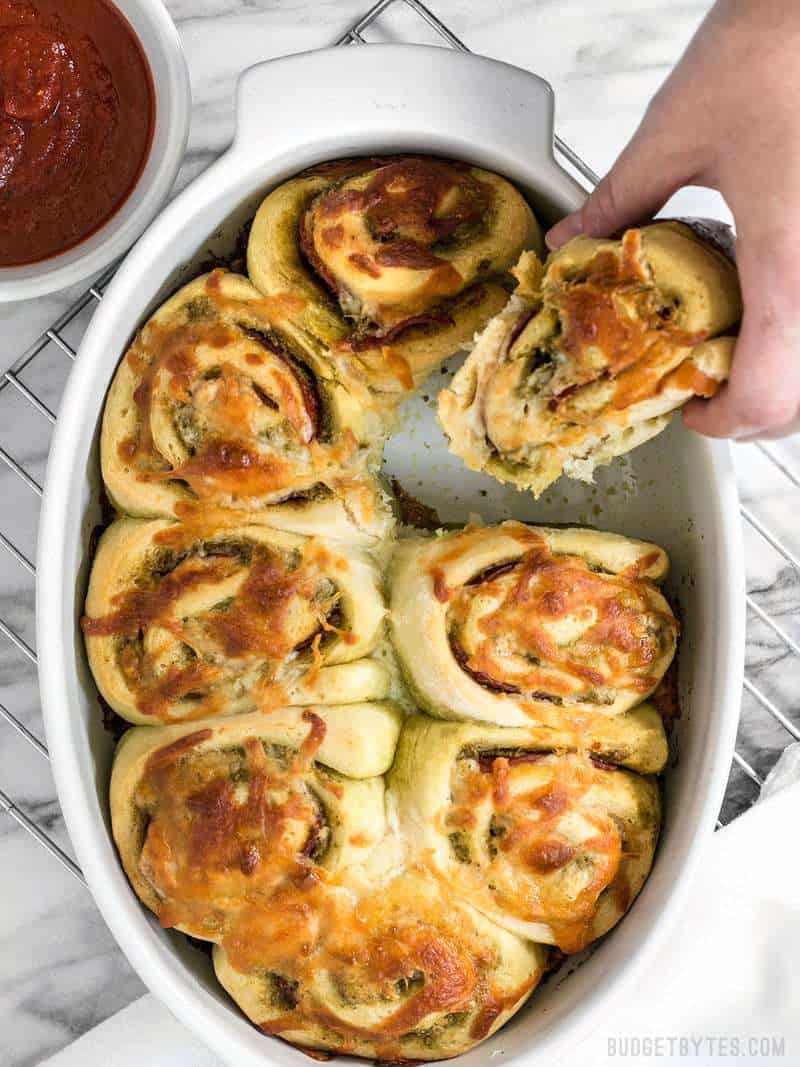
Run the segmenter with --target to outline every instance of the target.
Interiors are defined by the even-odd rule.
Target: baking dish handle
[[[238,84],[238,125],[231,154],[244,157],[253,144],[268,145],[273,174],[277,158],[290,152],[295,160],[305,151],[308,164],[347,152],[352,155],[407,151],[467,157],[526,186],[545,215],[556,217],[582,204],[587,192],[557,162],[554,155],[554,94],[549,84],[537,76],[505,63],[435,47],[408,45],[371,45],[325,49],[265,62],[244,72]],[[522,160],[526,174],[536,173],[533,183],[522,176]]]

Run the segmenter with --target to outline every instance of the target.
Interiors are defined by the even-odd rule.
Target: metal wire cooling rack
[[[25,458],[29,441],[46,430],[48,437],[57,418],[51,406],[57,399],[57,382],[66,377],[65,370],[76,357],[76,348],[92,313],[114,273],[113,265],[0,376],[0,399],[8,388],[23,397],[30,423],[11,445],[16,457],[0,443],[0,473],[14,475],[28,488],[35,506],[42,495],[42,484],[30,470],[32,463]],[[18,533],[14,514],[0,513],[0,545],[10,566],[18,571],[8,582],[15,592],[19,588],[19,622],[0,618],[0,641],[8,642],[34,670],[37,662],[36,652],[23,634],[30,634],[32,617],[31,590],[36,568],[20,543],[31,543],[31,538]],[[419,0],[380,0],[335,43],[344,46],[370,43],[365,34],[392,7],[409,11],[426,25],[447,46],[462,52],[470,49]],[[0,786],[0,808],[39,843],[77,879],[86,884],[79,867],[51,832],[57,817],[37,817],[37,811],[25,810]],[[745,675],[744,689],[789,738],[800,740],[800,730],[752,679]],[[748,508],[741,506],[742,518],[800,575],[800,558]],[[800,644],[748,594],[747,609],[772,631],[785,650],[800,659]],[[21,718],[0,701],[0,718],[42,757],[48,758],[46,746]],[[556,149],[589,184],[597,184],[598,177],[569,146],[557,137]],[[763,778],[738,750],[735,754],[731,782],[739,771],[759,788]],[[795,487],[800,488],[800,479],[769,446],[760,446],[761,451]],[[54,359],[60,359],[62,365],[48,363],[43,374],[30,374],[36,362]],[[0,690],[3,700],[15,691],[11,682]],[[777,750],[789,742],[785,735]],[[43,383],[32,388],[30,380]]]

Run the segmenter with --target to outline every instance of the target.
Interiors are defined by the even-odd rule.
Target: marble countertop
[[[643,0],[430,0],[432,7],[470,48],[541,73],[557,90],[557,130],[597,172],[606,170],[637,124],[643,110],[710,5],[710,0],[671,0],[659,5]],[[113,941],[87,891],[6,816],[0,813],[0,1057],[3,1067],[32,1066],[138,996],[144,989]],[[189,147],[178,185],[191,181],[230,141],[234,129],[233,86],[240,70],[270,56],[331,44],[368,7],[368,0],[166,0],[185,44],[195,100]],[[0,787],[69,852],[69,845],[46,761],[0,720]],[[743,504],[800,555],[800,536],[795,519],[800,494],[755,446],[737,446],[735,458]],[[800,642],[800,575],[745,522],[748,589],[754,602],[775,617],[794,640]],[[769,628],[750,614],[747,674],[774,703],[800,724],[800,661]],[[70,291],[26,304],[0,307],[0,372],[76,297]],[[46,422],[20,421],[22,400],[11,388],[0,392],[0,441],[35,478],[43,478],[48,439]],[[0,701],[42,737],[34,669],[21,651],[0,636]],[[765,774],[790,737],[745,692],[738,748],[758,771]],[[33,647],[33,583],[26,571],[4,555],[0,560],[0,615]],[[14,476],[0,470],[1,528],[32,557],[38,511],[34,497],[17,485]],[[69,367],[63,355],[52,344],[23,377],[55,411]],[[383,17],[370,39],[432,41],[432,36],[416,15],[399,5]],[[730,819],[753,799],[756,787],[735,767],[723,818]],[[684,212],[728,215],[716,195],[691,189],[681,194],[679,206]],[[788,441],[771,446],[783,461],[800,471],[800,441]],[[86,320],[81,317],[67,332],[76,341]]]

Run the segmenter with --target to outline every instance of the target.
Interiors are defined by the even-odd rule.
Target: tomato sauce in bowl
[[[133,29],[110,0],[0,0],[0,268],[34,263],[67,251],[95,232],[119,210],[138,181],[148,159],[155,121],[155,92],[149,64]]]

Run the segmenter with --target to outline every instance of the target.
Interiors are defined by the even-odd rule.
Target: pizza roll
[[[255,218],[248,245],[248,272],[254,284],[266,294],[303,301],[297,322],[332,351],[354,355],[372,388],[388,399],[400,399],[442,361],[470,343],[474,335],[507,301],[508,271],[524,248],[544,246],[538,224],[521,194],[505,179],[474,166],[430,157],[400,156],[339,161],[317,167],[279,186],[265,198]]]
[[[548,747],[554,741],[535,731],[436,721],[417,715],[406,723],[389,783],[397,802],[403,831],[459,896],[513,933],[575,953],[606,932],[624,915],[649,874],[660,825],[660,799],[656,780],[624,770],[602,757],[614,754],[614,745],[599,736],[591,752]],[[647,745],[648,723],[642,718],[632,740]]]
[[[675,654],[678,624],[657,584],[667,575],[667,554],[655,545],[600,531],[574,528],[554,529],[507,522],[498,526],[476,527],[438,537],[400,542],[391,571],[390,622],[394,645],[408,683],[420,706],[435,716],[513,726],[535,726],[586,731],[597,721],[624,713],[652,694]]]
[[[438,402],[439,418],[452,450],[470,469],[481,470],[538,496],[562,474],[591,482],[594,469],[650,439],[666,427],[673,411],[695,396],[711,397],[728,375],[742,309],[736,266],[704,228],[671,221],[629,230],[618,240],[577,237],[550,256],[544,268],[534,254],[524,253],[516,270],[519,284],[508,305],[488,326]]]
[[[94,561],[82,624],[90,665],[101,694],[119,715],[131,722],[144,724],[210,717],[304,703],[344,704],[384,697],[388,687],[387,669],[369,656],[382,636],[385,610],[376,562],[360,548],[291,534],[255,524],[238,526],[233,516],[229,523],[178,523],[168,520],[120,519],[104,532]]]
[[[139,517],[184,516],[193,510],[220,508],[240,510],[248,521],[260,522],[299,533],[322,533],[368,544],[387,534],[393,525],[389,498],[371,473],[378,464],[384,426],[368,389],[292,322],[298,303],[290,298],[268,300],[241,276],[218,269],[189,283],[158,309],[139,332],[116,372],[106,403],[101,434],[102,473],[108,493],[118,509]]]

